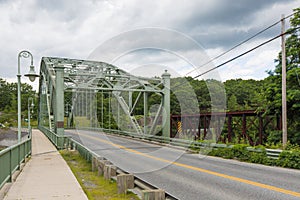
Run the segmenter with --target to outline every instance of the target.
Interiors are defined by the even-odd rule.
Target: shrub
[[[268,165],[273,166],[277,166],[289,168],[300,169],[300,150],[299,146],[298,146],[292,145],[294,146],[289,145],[287,149],[292,149],[288,151],[286,150],[281,152],[281,153],[278,160],[270,158],[268,158],[266,152],[265,148],[259,148],[260,150],[256,151],[258,148],[257,148],[250,150],[247,149],[247,145],[243,144],[237,144],[239,145],[235,145],[231,148],[222,148],[214,149],[210,152],[209,153],[210,156],[216,156],[229,159],[236,159],[240,161],[242,161],[260,164]]]
[[[238,145],[234,145],[232,148],[232,152],[234,156],[234,158],[235,158],[242,161],[247,161],[249,157],[250,152],[246,149],[248,145],[244,144],[236,144]]]
[[[300,150],[295,149],[297,150],[285,151],[281,152],[280,156],[279,154],[279,159],[277,160],[277,164],[278,166],[291,168],[300,169]]]
[[[260,164],[273,165],[272,159],[269,159],[266,154],[266,151],[264,150],[261,152],[250,152],[250,155],[248,160],[246,161],[248,162]]]
[[[272,130],[274,131],[269,131],[269,133],[267,133],[268,137],[267,138],[267,143],[270,144],[275,144],[280,143],[282,136],[282,131],[278,130]]]
[[[233,150],[232,152],[231,148],[219,148],[217,149],[212,149],[212,151],[210,151],[208,155],[212,156],[216,156],[228,159],[233,159],[234,157]]]

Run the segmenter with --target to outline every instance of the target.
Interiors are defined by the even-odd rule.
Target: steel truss
[[[190,115],[171,115],[171,137],[180,137],[180,134],[185,135],[190,135],[194,136],[194,139],[212,139],[217,141],[228,142],[233,142],[233,138],[236,138],[240,143],[240,140],[245,140],[251,145],[255,146],[256,145],[264,144],[267,138],[265,133],[267,129],[276,130],[281,130],[282,125],[280,124],[281,120],[279,115],[266,115],[263,111],[257,112],[254,110],[246,110],[244,111],[225,112],[211,113],[205,113]],[[225,127],[221,126],[221,120],[225,117],[224,126]],[[216,123],[212,126],[210,124],[212,123]],[[209,128],[211,127],[216,127],[213,129]],[[250,134],[250,132],[254,133],[256,134]]]
[[[135,76],[113,65],[103,62],[62,58],[48,57],[43,57],[41,61],[40,73],[39,104],[39,125],[47,127],[59,134],[63,136],[65,127],[75,126],[79,128],[88,127],[107,128],[105,125],[108,121],[108,128],[114,128],[120,129],[124,131],[130,131],[142,134],[156,134],[159,121],[162,122],[162,134],[169,137],[170,129],[170,74],[166,71],[161,78],[148,78]],[[149,112],[149,108],[148,97],[154,95],[159,99],[154,110],[155,114]],[[141,101],[143,104],[143,111],[137,110],[138,105],[141,105]],[[118,127],[111,127],[113,120]]]

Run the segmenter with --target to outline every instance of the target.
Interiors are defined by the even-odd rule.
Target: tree
[[[293,143],[300,143],[300,118],[299,114],[300,110],[300,49],[300,32],[299,28],[300,22],[300,8],[296,8],[294,16],[290,20],[291,24],[291,28],[287,31],[291,34],[287,36],[286,45],[286,50],[287,80],[287,103],[288,125],[288,139]],[[269,71],[269,76],[265,80],[265,90],[264,95],[267,103],[265,106],[266,110],[270,113],[276,113],[281,114],[281,86],[282,64],[281,60],[282,56],[281,51],[275,61],[276,65],[274,71]]]
[[[6,81],[1,78],[0,79],[0,110],[3,111],[8,108],[11,107],[11,102],[12,100],[10,88],[9,86],[10,86]]]
[[[0,78],[0,111],[2,115],[1,120],[0,118],[1,123],[7,121],[13,122],[16,121],[17,115],[17,83],[9,83],[4,80],[4,79]],[[24,83],[22,84],[21,85],[21,104],[22,112],[26,117],[27,115],[28,103],[28,98],[32,96],[35,100],[35,92],[31,86],[25,83]],[[35,105],[37,105],[36,102]]]
[[[260,81],[251,79],[249,80],[236,79],[234,80],[228,80],[225,82],[225,86],[227,95],[227,107],[230,111],[237,110],[255,110],[262,105],[262,100],[260,97],[263,90],[263,82],[265,81]]]
[[[239,109],[236,96],[234,94],[232,95],[228,98],[227,104],[228,103],[227,109],[230,111],[232,111],[239,110]]]

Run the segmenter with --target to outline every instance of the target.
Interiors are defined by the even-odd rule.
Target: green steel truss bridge
[[[64,128],[90,128],[115,129],[142,134],[148,134],[152,135],[159,132],[164,136],[169,137],[170,131],[170,74],[165,71],[161,78],[148,78],[135,76],[113,65],[103,62],[62,58],[50,57],[43,57],[41,61],[39,87],[39,126],[44,127],[62,136],[64,135]],[[150,97],[156,99],[156,104],[149,102]]]

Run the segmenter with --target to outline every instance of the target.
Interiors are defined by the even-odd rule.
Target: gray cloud
[[[31,0],[27,1],[17,0],[0,0],[0,24],[1,28],[0,35],[0,77],[14,78],[17,70],[17,53],[26,48],[34,53],[35,65],[39,65],[42,56],[53,56],[79,58],[84,59],[100,44],[112,37],[126,31],[147,27],[159,27],[178,31],[191,37],[204,46],[210,52],[225,50],[229,48],[279,19],[281,14],[290,14],[293,8],[299,7],[299,0],[271,0],[267,1],[255,0],[224,0],[220,1],[214,0],[194,0],[185,2],[170,0],[156,1],[118,0],[114,1],[76,0]],[[175,40],[161,40],[164,35],[137,35],[115,46],[121,48],[122,45],[135,45],[143,41],[139,40],[147,36],[154,43],[165,43],[176,50],[192,54],[194,49],[193,45],[183,44]],[[276,27],[253,41],[263,40],[279,33],[281,27]],[[160,41],[154,38],[160,36]],[[22,72],[28,71],[25,68]],[[167,63],[171,63],[168,59]]]
[[[197,6],[194,7],[192,12],[193,14],[184,22],[188,26],[196,26],[200,24],[207,26],[218,25],[229,26],[240,26],[248,23],[248,24],[252,22],[254,15],[258,12],[262,10],[272,6],[273,4],[283,2],[279,0],[264,1],[258,0],[241,0],[237,1],[227,0],[219,1],[213,0],[212,2],[213,6],[211,6],[210,10],[206,10],[206,12],[202,13],[197,11]],[[289,0],[284,2],[286,3],[292,0]]]
[[[226,48],[232,47],[240,41],[246,39],[266,27],[279,20],[281,12],[278,9],[276,13],[271,13],[271,8],[275,6],[288,4],[296,1],[289,0],[285,1],[277,0],[268,1],[254,0],[251,1],[247,0],[236,1],[228,0],[223,1],[212,1],[214,6],[211,6],[211,10],[206,10],[202,12],[197,12],[197,6],[194,6],[192,14],[177,26],[181,27],[192,35],[192,37],[203,44],[208,48],[214,48],[222,46]],[[270,30],[265,34],[260,36],[260,38],[269,38],[280,33],[277,25],[277,29],[274,28]],[[270,16],[260,16],[263,13]],[[290,10],[288,14],[292,12],[291,8]],[[287,11],[284,9],[283,13]]]

